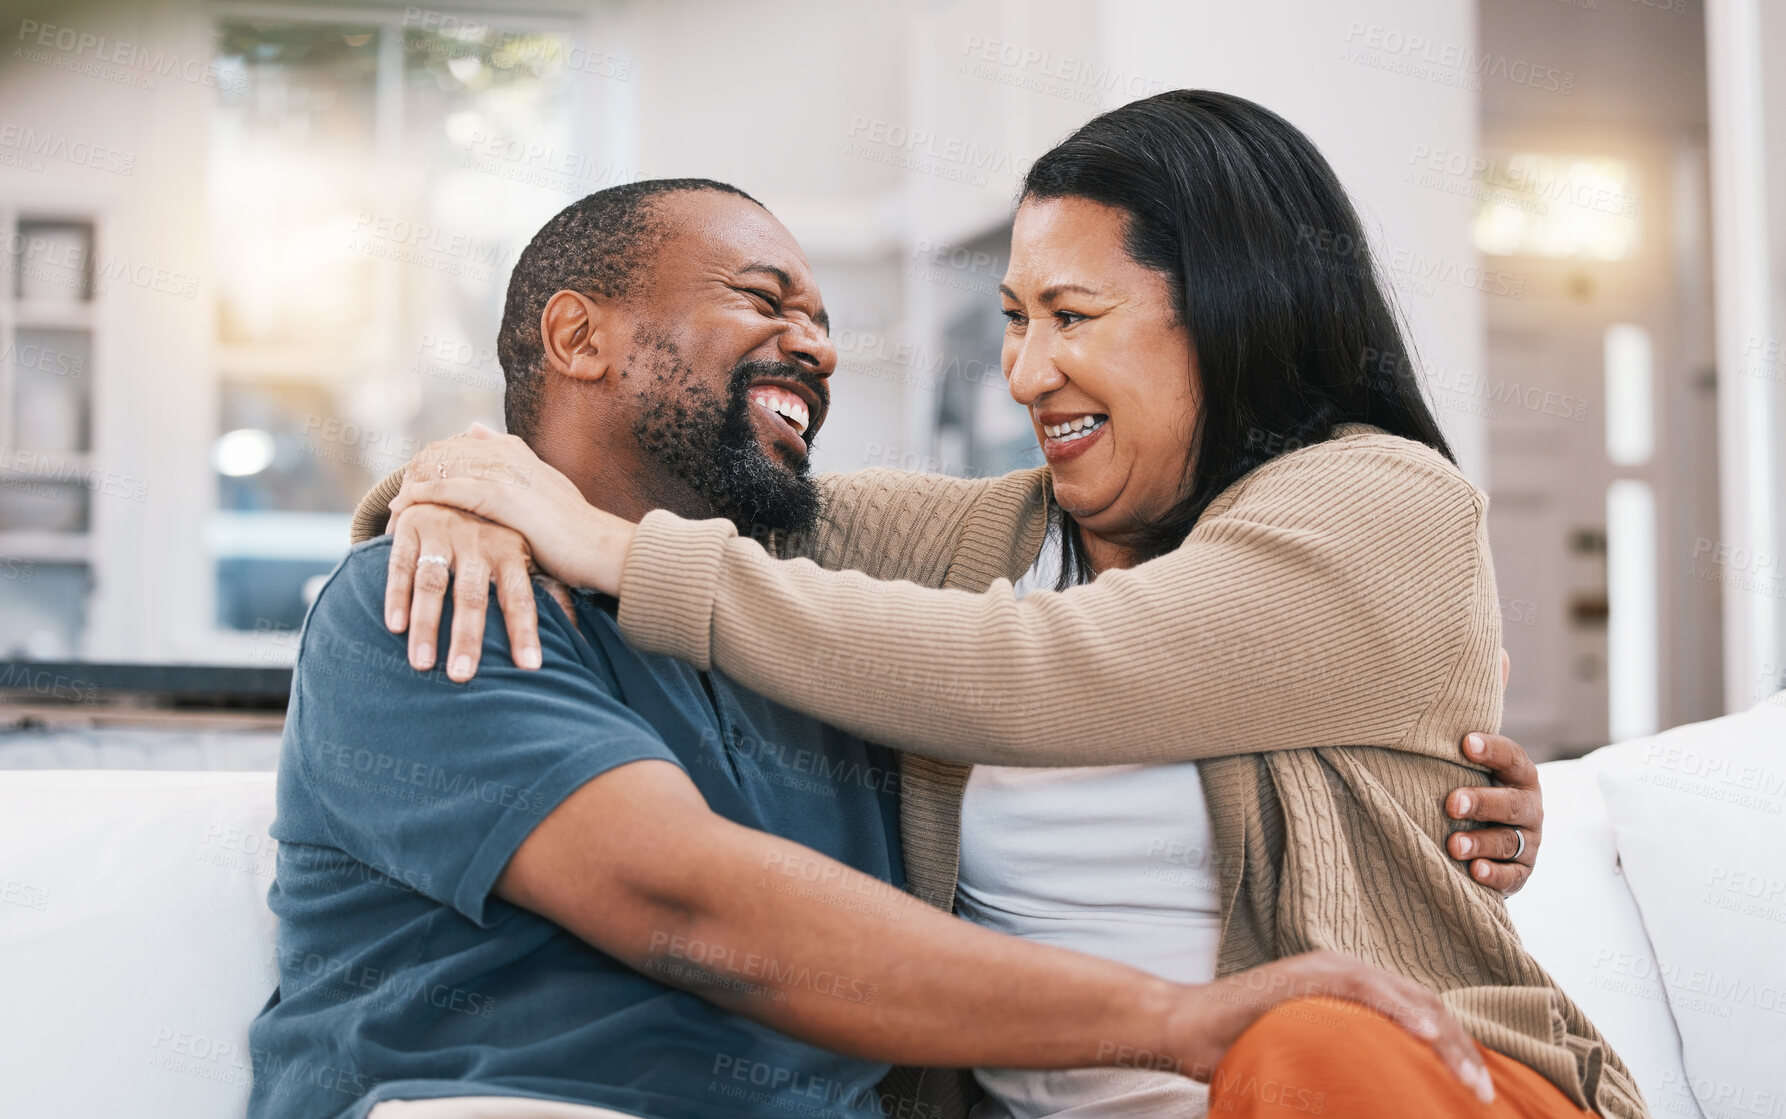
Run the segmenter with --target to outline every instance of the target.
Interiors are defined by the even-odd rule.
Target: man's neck
[[[685,482],[641,453],[631,432],[615,433],[613,438],[597,438],[553,431],[539,433],[529,442],[542,461],[565,474],[590,504],[635,523],[651,510],[666,509],[681,516],[697,519],[714,516],[707,502]]]

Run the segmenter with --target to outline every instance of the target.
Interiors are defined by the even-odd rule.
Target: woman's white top
[[[1075,768],[973,767],[963,800],[957,913],[970,921],[998,931],[1116,960],[1180,983],[1210,982],[1214,975],[1219,935],[1220,888],[1213,840],[1196,763]],[[1158,1067],[1156,1054],[1138,1053],[1128,1060],[1132,1067],[1051,1071],[979,1069],[975,1073],[989,1097],[974,1112],[975,1119],[1027,1119],[1044,1116],[1099,1117],[1204,1116],[1208,1104],[1205,1087],[1173,1074],[1138,1070]],[[1018,595],[1055,588],[1060,569],[1060,538],[1052,523],[1040,557],[1014,587]]]

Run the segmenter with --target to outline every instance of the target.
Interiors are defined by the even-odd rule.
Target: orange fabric
[[[1337,999],[1317,998],[1285,1002],[1262,1016],[1233,1045],[1211,1079],[1210,1116],[1214,1119],[1292,1119],[1301,1114],[1327,1119],[1436,1119],[1453,1116],[1487,1119],[1591,1119],[1595,1113],[1578,1108],[1551,1083],[1525,1065],[1477,1045],[1477,1049],[1492,1076],[1497,1100],[1486,1106],[1446,1067],[1433,1049],[1384,1016],[1360,1004]]]

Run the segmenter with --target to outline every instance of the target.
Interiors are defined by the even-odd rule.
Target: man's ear
[[[614,354],[611,337],[612,312],[605,302],[568,290],[560,290],[549,299],[542,312],[541,327],[544,353],[549,367],[559,373],[580,381],[592,382],[602,379],[611,366]]]

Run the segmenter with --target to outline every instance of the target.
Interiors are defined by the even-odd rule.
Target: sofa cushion
[[[1773,1114],[1786,1103],[1786,874],[1778,846],[1786,821],[1786,694],[1737,715],[1684,727],[1602,751],[1601,779],[1623,868],[1655,950],[1642,964],[1648,984],[1666,994],[1681,1035],[1687,1083],[1708,1116]],[[1650,1100],[1658,1115],[1667,1112],[1670,1100]]]
[[[96,770],[0,773],[0,958],[31,961],[10,979],[13,1013],[0,1017],[0,1044],[29,1075],[13,1078],[8,1098],[19,1114],[176,1116],[188,1119],[242,1115],[252,1067],[246,1027],[275,985],[273,919],[264,902],[273,869],[273,846],[265,835],[273,813],[273,775]],[[1540,871],[1509,906],[1523,940],[1624,1055],[1657,1115],[1698,1119],[1681,1066],[1678,1036],[1654,973],[1653,953],[1623,878],[1596,776],[1610,749],[1581,760],[1543,766],[1548,823]]]
[[[1640,913],[1621,872],[1606,807],[1597,780],[1604,749],[1583,759],[1542,764],[1538,769],[1545,800],[1544,839],[1534,876],[1507,904],[1523,944],[1598,1027],[1629,1068],[1654,1113],[1677,1119],[1701,1119],[1691,1095],[1684,1092],[1679,1038],[1670,1009],[1650,970],[1651,948]],[[1666,1097],[1675,1104],[1664,1112],[1657,1105]]]
[[[245,1110],[252,1068],[246,1027],[276,986],[273,918],[265,902],[275,862],[267,831],[272,818],[274,774],[110,771],[7,772],[0,781],[0,959],[7,960],[7,1013],[0,1015],[0,1048],[10,1069],[4,1111],[21,1116],[165,1116],[183,1119],[239,1119]]]

